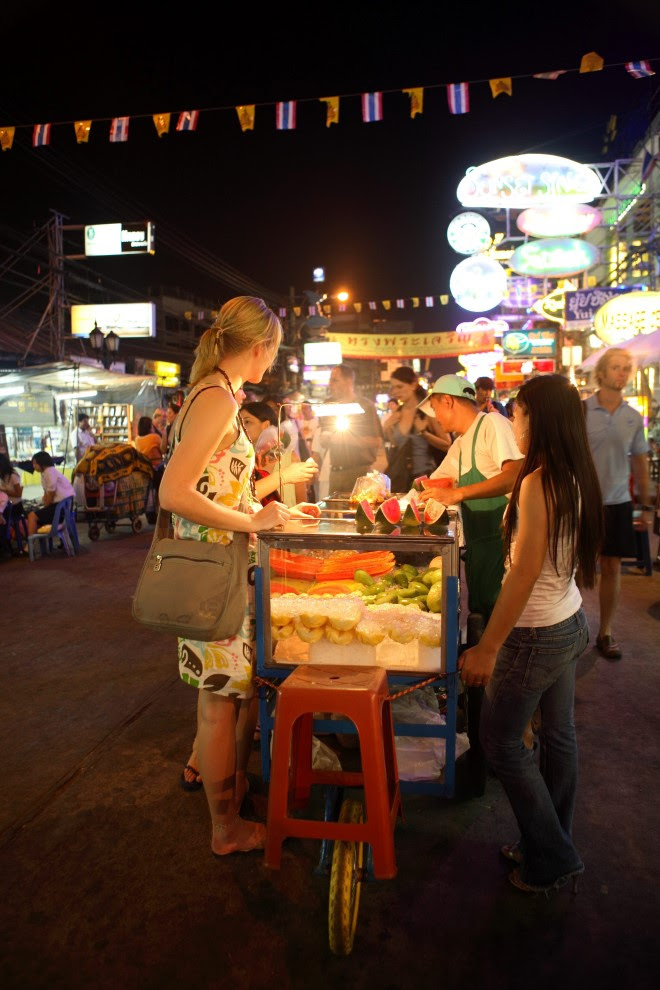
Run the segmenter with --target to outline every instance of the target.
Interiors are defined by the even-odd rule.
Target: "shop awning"
[[[660,329],[648,334],[640,334],[629,340],[616,345],[628,351],[633,357],[638,368],[642,368],[648,365],[660,362]],[[592,370],[603,351],[602,349],[594,352],[579,365],[579,370]]]

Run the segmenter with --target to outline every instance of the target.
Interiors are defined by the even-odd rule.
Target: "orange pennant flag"
[[[581,73],[593,72],[602,70],[604,66],[604,62],[603,58],[593,51],[584,55],[581,60],[579,71]]]
[[[501,94],[512,95],[512,77],[504,77],[506,78],[493,79],[489,80],[492,96],[494,98]]]
[[[154,114],[153,119],[158,136],[161,137],[169,132],[170,124],[170,113]]]
[[[383,306],[386,310],[390,310],[391,308],[391,300],[382,300],[382,304]]]
[[[359,314],[362,310],[362,303],[360,302],[355,302],[353,305],[355,312]]]
[[[294,306],[293,309],[294,313],[296,317],[300,317],[301,316],[302,308],[301,306]]]
[[[12,148],[15,132],[15,127],[4,127],[0,128],[0,146],[2,151],[9,150]]]
[[[241,131],[254,130],[255,112],[255,105],[242,105],[236,107],[236,110],[241,128]]]
[[[335,96],[320,98],[320,102],[325,102],[327,106],[326,113],[326,127],[330,127],[332,123],[337,125],[339,117],[339,96]]]
[[[447,305],[449,301],[449,295],[442,295],[439,297],[442,305]]]
[[[422,87],[406,89],[402,91],[410,96],[410,115],[412,119],[419,113],[420,115],[423,111],[423,99],[424,91]]]
[[[413,308],[418,308],[420,304],[420,298],[418,297],[412,297]]]
[[[88,143],[92,122],[91,120],[83,120],[74,122],[74,127],[77,143]]]
[[[331,316],[332,308],[330,304],[326,304],[322,306],[322,310],[325,316]]]

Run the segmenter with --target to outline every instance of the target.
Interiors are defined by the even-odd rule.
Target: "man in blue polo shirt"
[[[646,531],[653,520],[653,507],[650,503],[648,453],[648,443],[645,437],[642,417],[623,400],[622,394],[632,372],[632,358],[625,349],[613,347],[602,354],[593,370],[599,389],[585,401],[586,423],[589,442],[603,497],[605,532],[600,558],[600,581],[599,586],[600,626],[596,646],[601,655],[609,660],[620,660],[623,653],[612,637],[612,625],[620,593],[621,558],[636,557],[633,521],[633,507],[630,483],[632,474],[635,490],[641,503],[642,516],[635,524],[636,529]]]

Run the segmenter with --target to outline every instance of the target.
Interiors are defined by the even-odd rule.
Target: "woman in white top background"
[[[52,522],[57,503],[74,494],[73,484],[55,467],[52,457],[46,451],[38,451],[33,455],[32,462],[34,470],[40,474],[44,493],[41,507],[27,514],[28,535],[32,535],[37,532],[38,528]]]
[[[486,686],[480,722],[480,738],[488,763],[505,790],[520,828],[520,841],[502,847],[501,854],[516,865],[510,876],[511,884],[528,893],[550,892],[573,878],[573,887],[584,866],[571,837],[577,785],[577,744],[573,714],[576,661],[588,644],[589,633],[575,574],[579,565],[583,587],[595,586],[596,560],[602,534],[602,497],[586,434],[584,413],[577,389],[560,375],[534,377],[522,386],[516,398],[513,423],[516,440],[524,458],[503,523],[506,571],[499,596],[480,642],[461,656],[461,676],[466,686]],[[535,754],[524,745],[523,733],[538,706],[541,713],[538,765]]]

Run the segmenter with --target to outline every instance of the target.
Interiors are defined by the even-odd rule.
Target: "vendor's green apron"
[[[465,547],[465,570],[468,592],[468,611],[481,613],[487,622],[499,593],[504,573],[504,563],[501,524],[504,511],[508,500],[506,495],[486,498],[464,500],[461,505]],[[476,445],[477,437],[485,416],[481,416],[473,435],[471,469],[462,473],[462,451],[459,455],[458,487],[479,483],[487,479],[476,467]]]

